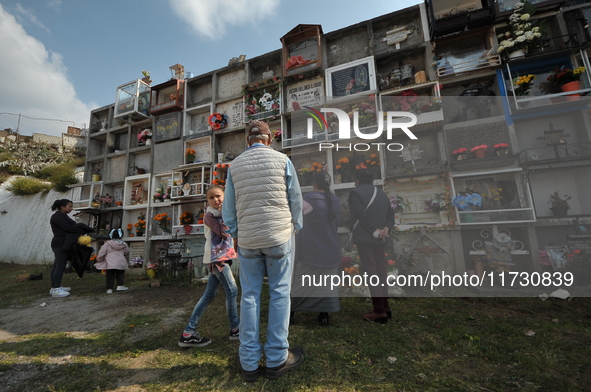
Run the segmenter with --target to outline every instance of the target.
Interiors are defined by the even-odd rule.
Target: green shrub
[[[77,178],[73,174],[69,173],[63,173],[65,174],[60,174],[52,176],[49,180],[53,184],[53,189],[59,192],[65,192],[69,190],[68,185],[78,184]]]
[[[85,151],[84,154],[81,156],[76,155],[76,159],[75,157],[71,162],[75,167],[79,167],[84,166],[86,161],[85,156]]]
[[[20,177],[11,182],[11,183],[7,188],[7,190],[18,196],[31,195],[41,192],[45,192],[51,189],[52,185],[44,183],[36,178],[26,177]]]
[[[4,183],[4,182],[10,178],[10,176],[6,174],[2,173],[0,175],[0,184]]]
[[[51,177],[64,175],[69,174],[73,174],[75,166],[68,162],[69,163],[64,163],[60,164],[47,166],[39,170],[33,174],[36,177],[42,179],[49,180]]]
[[[16,165],[8,165],[5,170],[10,174],[15,175],[20,175],[24,174],[24,172],[22,168]]]
[[[0,154],[0,162],[5,162],[3,161],[11,160],[13,155],[8,152],[3,152],[1,153]]]

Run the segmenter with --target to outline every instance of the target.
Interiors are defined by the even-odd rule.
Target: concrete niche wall
[[[370,55],[370,49],[368,45],[368,36],[367,25],[365,24],[358,28],[345,31],[341,30],[326,36],[327,52],[327,67],[331,67],[349,62],[358,59],[366,57]]]

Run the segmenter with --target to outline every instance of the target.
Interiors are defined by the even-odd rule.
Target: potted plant
[[[550,209],[552,212],[554,217],[566,217],[568,213],[568,209],[570,209],[570,206],[568,202],[571,198],[571,196],[565,194],[563,199],[559,196],[559,191],[555,191],[551,196],[550,194],[550,199],[547,203],[551,206]]]
[[[281,129],[275,129],[277,130],[273,130],[272,133],[273,139],[277,142],[281,142],[281,137],[282,133]]]
[[[146,265],[146,272],[147,276],[151,279],[155,279],[157,274],[158,264],[156,264],[151,261]]]
[[[532,49],[536,47],[541,39],[543,34],[541,23],[530,21],[532,15],[536,13],[537,8],[527,1],[522,3],[518,1],[515,5],[513,14],[509,18],[509,30],[498,35],[499,45],[497,51],[499,54],[504,55],[509,59],[514,58],[523,57]]]
[[[536,75],[530,74],[528,75],[520,76],[513,79],[512,84],[514,93],[518,96],[523,96],[528,95],[531,88],[532,82],[536,79]]]
[[[483,144],[483,145],[476,146],[471,149],[471,151],[474,155],[476,158],[481,159],[479,158],[484,158],[488,146]]]
[[[153,219],[157,221],[158,223],[158,227],[165,233],[169,233],[168,224],[171,219],[172,218],[168,217],[167,213],[160,213],[162,214],[157,214]]]
[[[194,223],[194,214],[188,211],[184,211],[180,216],[179,219],[185,230],[185,234],[187,235],[191,234],[192,228],[194,227],[190,226]]]
[[[190,164],[194,162],[195,160],[195,156],[196,152],[194,149],[188,148],[187,149],[185,152],[185,162],[186,164]]]
[[[455,161],[465,160],[468,159],[468,153],[467,155],[468,150],[465,148],[460,148],[453,151],[452,154]]]
[[[335,183],[346,183],[355,181],[354,176],[354,164],[351,159],[347,157],[343,157],[338,160],[335,166]]]
[[[139,214],[137,222],[134,224],[135,228],[136,234],[139,237],[144,235],[146,227],[145,215],[143,212]]]
[[[551,76],[548,76],[547,81],[550,84],[558,85],[563,92],[575,91],[580,89],[580,79],[582,75],[586,70],[584,67],[580,67],[573,69],[562,67],[563,68],[553,70]],[[580,99],[580,94],[572,94],[567,96],[567,100],[576,100]]]
[[[509,151],[509,145],[506,143],[500,143],[495,145],[494,144],[495,151],[497,156],[504,155],[508,155]]]

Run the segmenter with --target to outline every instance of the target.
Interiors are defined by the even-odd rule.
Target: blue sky
[[[350,0],[300,0],[294,3],[283,0],[183,0],[149,1],[30,0],[10,1],[0,0],[0,46],[4,52],[0,64],[0,113],[21,113],[26,116],[73,121],[79,127],[89,122],[90,110],[113,103],[117,86],[142,77],[141,70],[148,70],[155,85],[171,78],[169,67],[177,63],[184,65],[186,71],[198,75],[226,66],[229,60],[242,54],[252,58],[281,47],[280,38],[298,24],[320,24],[326,33],[369,19],[417,4],[422,0],[378,0],[361,2]],[[1,114],[0,129],[12,127],[15,116]],[[35,132],[58,135],[66,129],[39,129]]]

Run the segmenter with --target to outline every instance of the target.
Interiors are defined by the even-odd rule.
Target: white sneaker
[[[49,294],[50,292],[50,296],[55,290],[62,290],[60,291],[70,292],[71,288],[69,287],[59,287],[57,288],[51,288]]]
[[[113,292],[113,290],[111,289],[109,289],[105,292],[108,294],[112,294]]]
[[[55,288],[50,291],[51,296],[54,297],[58,298],[65,297],[69,296],[70,294],[69,292],[62,290],[60,289],[62,288]]]
[[[116,290],[117,291],[124,291],[128,290],[128,287],[124,286],[118,286]]]

